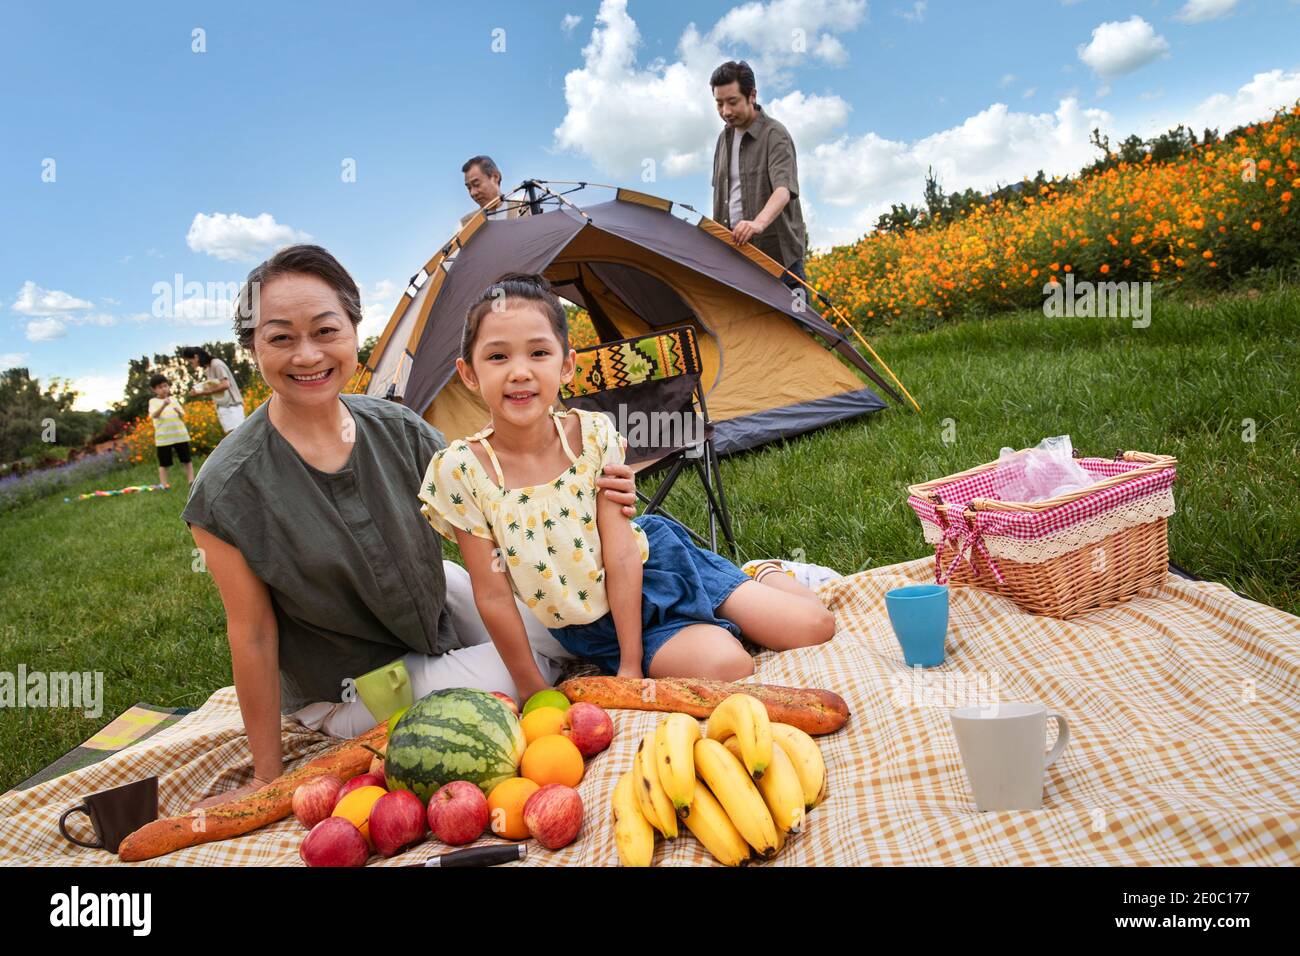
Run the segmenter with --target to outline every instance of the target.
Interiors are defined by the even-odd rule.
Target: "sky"
[[[790,129],[799,155],[800,199],[814,249],[852,242],[892,203],[920,201],[928,167],[946,190],[991,189],[1033,174],[1068,175],[1098,156],[1088,139],[1097,126],[1116,143],[1133,132],[1147,138],[1180,123],[1225,131],[1300,100],[1300,2],[1293,0],[1036,0],[1032,2],[825,0],[577,0],[459,3],[60,3],[0,9],[0,367],[25,366],[43,382],[64,378],[80,393],[78,408],[104,408],[122,397],[129,358],[231,337],[228,298],[250,269],[283,244],[309,240],[328,247],[358,280],[365,310],[362,335],[381,332],[405,284],[473,207],[464,190],[461,164],[479,152],[495,157],[508,188],[527,178],[625,185],[709,211],[711,154],[720,128],[707,77],[724,60],[744,57],[755,67],[760,105]]]

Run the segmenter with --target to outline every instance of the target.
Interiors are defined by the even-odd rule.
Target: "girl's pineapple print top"
[[[593,622],[609,612],[604,581],[603,561],[596,519],[596,479],[608,463],[623,463],[626,443],[605,414],[576,409],[550,413],[571,466],[551,482],[507,490],[498,460],[488,441],[492,426],[451,444],[434,455],[425,474],[420,499],[425,503],[422,512],[436,531],[454,544],[454,528],[496,542],[499,560],[509,574],[515,591],[542,623],[551,629]],[[572,453],[561,421],[569,413],[577,416],[581,425],[582,453]],[[495,470],[495,479],[487,473],[469,445],[475,441],[481,442]],[[633,523],[643,564],[649,553],[645,532]]]

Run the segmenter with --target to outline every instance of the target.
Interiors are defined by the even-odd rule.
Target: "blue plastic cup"
[[[931,667],[941,665],[945,658],[945,641],[947,632],[949,599],[948,587],[943,585],[914,585],[889,590],[885,596],[886,609],[895,634],[903,650],[905,662],[909,666]]]

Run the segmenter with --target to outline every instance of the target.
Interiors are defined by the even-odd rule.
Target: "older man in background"
[[[756,83],[752,68],[743,61],[728,61],[714,70],[710,82],[718,111],[725,124],[716,144],[713,168],[713,219],[730,227],[738,244],[749,242],[805,282],[806,231],[800,206],[796,154],[792,138],[784,125],[769,116],[756,101]],[[799,282],[787,276],[786,281],[793,289],[801,287]]]
[[[501,188],[502,177],[499,168],[490,156],[478,155],[467,161],[462,167],[465,186],[472,200],[482,209],[488,207],[502,197]],[[525,213],[522,204],[503,201],[486,213],[488,218],[515,218]],[[463,228],[475,214],[477,210],[462,216],[460,222]]]

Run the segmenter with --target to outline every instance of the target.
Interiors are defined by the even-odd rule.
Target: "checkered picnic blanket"
[[[1065,622],[1024,614],[1006,599],[970,588],[953,588],[947,663],[922,673],[906,670],[885,613],[882,595],[892,587],[933,580],[933,559],[928,557],[830,582],[820,592],[837,614],[839,633],[828,645],[760,656],[756,681],[836,690],[853,712],[842,731],[818,738],[829,769],[829,796],[770,865],[959,864],[1297,864],[1300,834],[1300,619],[1238,596],[1221,585],[1168,576],[1163,585],[1125,604]],[[252,772],[233,688],[225,688],[178,724],[87,768],[0,798],[0,864],[104,865],[117,858],[66,844],[55,828],[59,813],[85,794],[158,773],[163,813],[180,813],[201,797],[246,783]],[[1040,811],[982,813],[975,809],[946,713],[949,706],[979,702],[991,691],[1000,699],[1040,701],[1069,720],[1070,745],[1047,773],[1044,806]],[[628,768],[637,741],[660,717],[652,713],[613,711],[617,735],[609,749],[591,760],[580,788],[587,816],[578,842],[552,853],[531,842],[525,865],[611,865],[617,862],[608,797],[619,774]],[[297,865],[302,830],[292,818],[237,839],[191,848],[140,865]],[[714,861],[692,837],[686,833],[656,848],[656,865],[705,865]],[[287,720],[282,734],[288,763],[309,758],[331,742]],[[431,841],[379,866],[417,862],[443,849]]]

